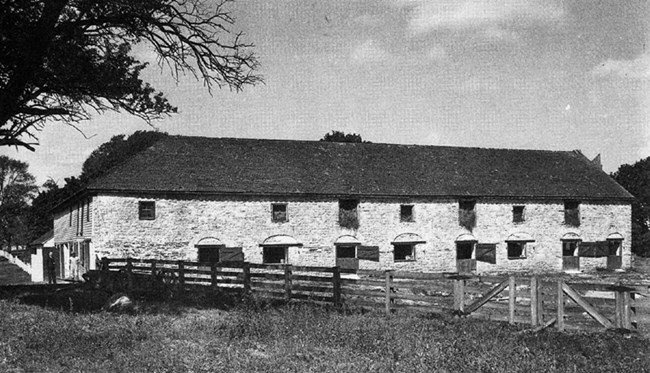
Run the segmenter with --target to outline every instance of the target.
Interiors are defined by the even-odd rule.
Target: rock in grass
[[[135,309],[132,301],[126,294],[122,293],[116,293],[109,298],[104,307],[105,310],[113,312],[131,312]]]

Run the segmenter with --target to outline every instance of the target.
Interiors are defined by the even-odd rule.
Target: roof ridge
[[[541,149],[519,148],[507,148],[489,147],[469,146],[447,145],[425,144],[405,144],[395,143],[373,142],[364,142],[360,143],[352,142],[342,142],[315,140],[295,139],[277,139],[257,138],[235,137],[221,137],[199,136],[177,135],[169,135],[166,139],[198,139],[211,140],[244,141],[275,142],[298,143],[308,143],[335,144],[345,146],[386,146],[409,147],[430,147],[439,148],[462,149],[494,150],[501,151],[541,152],[556,153],[572,153],[576,150],[561,150]]]

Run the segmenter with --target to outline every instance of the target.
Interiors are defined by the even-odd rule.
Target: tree
[[[0,0],[0,145],[21,146],[32,150],[37,143],[36,132],[49,120],[64,122],[75,127],[79,121],[90,118],[92,112],[123,111],[141,118],[148,122],[176,112],[176,108],[159,92],[139,77],[146,65],[130,55],[132,46],[143,43],[151,47],[157,55],[161,66],[168,66],[176,79],[182,74],[187,72],[202,80],[210,91],[214,85],[239,90],[245,85],[258,83],[261,78],[252,72],[259,66],[256,58],[249,50],[253,46],[242,41],[241,34],[230,31],[234,21],[225,8],[231,0],[41,0]]]
[[[135,154],[147,148],[157,141],[167,136],[165,132],[145,131],[136,131],[127,138],[123,134],[114,136],[107,142],[101,145],[90,154],[88,158],[84,161],[80,178],[83,184],[101,175],[110,169],[120,164]]]
[[[359,134],[346,134],[343,132],[334,130],[330,133],[328,133],[319,141],[332,142],[358,143],[364,143],[362,142],[370,143],[367,141],[363,141]]]
[[[625,164],[619,167],[617,171],[611,175],[613,178],[636,198],[632,205],[632,251],[638,255],[645,256],[650,256],[650,157],[639,161],[632,165]]]
[[[0,246],[6,247],[10,249],[15,244],[24,245],[28,243],[28,238],[26,226],[27,214],[30,201],[37,189],[35,185],[35,179],[28,171],[28,167],[27,163],[12,159],[6,156],[0,156]]]

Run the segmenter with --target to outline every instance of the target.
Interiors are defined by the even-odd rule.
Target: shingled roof
[[[515,198],[601,200],[627,200],[634,198],[606,174],[592,164],[580,152],[473,148],[363,143],[335,143],[325,142],[168,136],[89,184],[88,191],[218,194],[274,195],[308,195],[390,197],[500,197]]]

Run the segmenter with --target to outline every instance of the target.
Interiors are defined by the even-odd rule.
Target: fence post
[[[126,265],[127,281],[127,289],[129,292],[132,291],[133,287],[132,263],[132,258],[128,257],[126,261],[127,261]]]
[[[623,328],[623,313],[624,311],[622,293],[621,291],[615,291],[615,326],[618,328]]]
[[[514,325],[515,321],[515,315],[516,295],[516,286],[515,277],[513,276],[509,276],[509,323]]]
[[[184,291],[185,284],[184,267],[184,263],[181,259],[177,262],[178,268],[178,289],[181,295]]]
[[[334,266],[336,267],[333,267],[333,274],[332,278],[333,284],[333,302],[335,307],[337,307],[337,308],[341,306],[341,283],[340,270],[338,266]]]
[[[538,326],[540,309],[539,308],[539,299],[538,301],[539,291],[538,287],[539,285],[537,276],[533,276],[530,280],[530,288],[531,322],[531,326],[535,327]]]
[[[623,328],[627,329],[631,329],[632,328],[631,321],[631,305],[630,307],[631,291],[627,291],[623,293]]]
[[[103,272],[105,272],[109,271],[109,260],[107,257],[103,257],[101,260],[101,266],[100,270]]]
[[[465,279],[460,277],[455,279],[454,284],[454,309],[462,314],[464,311],[464,305]]]
[[[155,283],[156,279],[157,266],[156,261],[154,258],[151,263],[151,272],[152,284]]]
[[[564,331],[564,298],[563,283],[564,283],[563,279],[558,279],[557,286],[557,292],[558,290],[557,299],[557,315],[556,326],[559,331]]]
[[[389,317],[391,313],[391,297],[392,285],[393,275],[392,270],[386,270],[385,273],[385,308],[386,316]]]
[[[244,262],[243,265],[243,277],[244,275],[243,282],[244,290],[247,294],[251,291],[250,276],[250,263],[248,262]]]
[[[218,289],[217,274],[217,262],[212,262],[211,265],[211,284],[213,288],[213,290],[217,290]]]
[[[291,264],[287,264],[286,266],[285,264],[284,280],[285,284],[285,301],[290,301],[292,297],[292,266]]]

